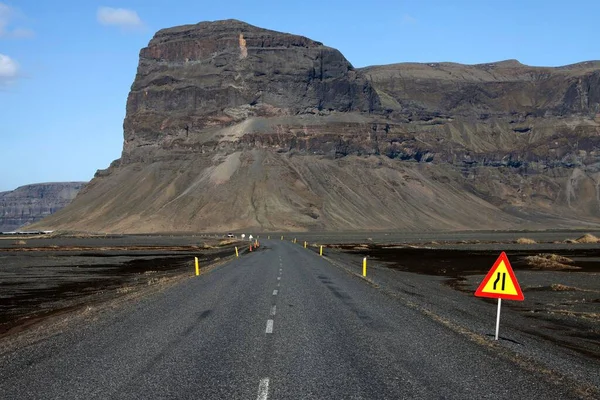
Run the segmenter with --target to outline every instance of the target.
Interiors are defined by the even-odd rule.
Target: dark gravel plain
[[[238,245],[243,253],[242,244],[214,235],[180,236],[145,236],[139,235],[125,236],[116,235],[89,237],[0,237],[0,337],[15,333],[37,324],[47,318],[102,302],[154,285],[159,285],[175,277],[194,274],[194,257],[198,257],[201,270],[215,262],[232,256],[235,252],[234,246]]]
[[[89,399],[379,399],[530,399],[534,398],[557,399],[594,398],[595,393],[587,390],[585,381],[574,381],[561,374],[533,368],[522,360],[510,358],[517,352],[503,346],[488,346],[489,340],[477,341],[468,330],[461,331],[448,324],[432,311],[424,312],[411,299],[393,296],[393,292],[347,273],[347,265],[287,241],[265,240],[259,251],[225,262],[199,277],[184,279],[158,293],[119,303],[119,307],[94,310],[75,319],[56,334],[12,351],[0,351],[0,392],[4,398],[28,399],[84,398]],[[418,288],[426,298],[433,295],[428,286]]]
[[[524,232],[486,232],[418,233],[260,233],[263,239],[295,241],[300,248],[305,240],[310,250],[318,252],[319,245],[324,245],[325,258],[349,272],[360,276],[363,256],[369,260],[368,280],[379,289],[439,322],[485,346],[491,346],[522,367],[551,375],[550,379],[569,380],[572,385],[580,386],[583,397],[593,397],[600,392],[600,310],[600,243],[566,243],[587,233],[600,237],[600,232],[563,231]],[[49,317],[103,302],[162,282],[172,277],[193,275],[193,256],[198,256],[202,267],[232,257],[235,244],[245,251],[247,242],[218,245],[224,238],[222,234],[210,235],[126,235],[73,237],[5,238],[0,239],[0,338],[13,337],[33,326],[41,325]],[[493,341],[497,300],[473,297],[474,291],[501,251],[506,251],[525,295],[525,302],[503,301],[499,342]],[[537,269],[527,263],[525,257],[539,254],[556,254],[573,259],[572,270]],[[536,244],[517,244],[519,238],[531,238]]]

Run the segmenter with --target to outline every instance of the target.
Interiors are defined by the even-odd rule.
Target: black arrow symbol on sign
[[[498,271],[496,280],[494,282],[493,286],[493,290],[496,290],[496,286],[500,280],[502,274],[502,281],[501,290],[504,291],[505,289],[505,277],[506,273],[503,273],[499,272]]]

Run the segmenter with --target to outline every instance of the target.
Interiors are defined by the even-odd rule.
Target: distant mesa
[[[44,183],[22,186],[12,191],[0,192],[0,232],[13,233],[18,233],[13,231],[19,229],[20,233],[47,233],[49,232],[21,230],[20,228],[38,221],[45,217],[50,215],[68,205],[75,197],[85,184],[85,182],[62,182],[58,183]]]
[[[31,226],[36,229],[113,232],[369,230],[442,230],[581,227],[599,226],[600,204],[595,191],[600,178],[600,65],[596,60],[557,68],[527,66],[513,60],[474,65],[450,63],[408,63],[356,68],[337,50],[306,37],[262,29],[235,19],[161,29],[141,51],[138,70],[127,100],[122,156],[105,170],[101,170],[68,207]]]

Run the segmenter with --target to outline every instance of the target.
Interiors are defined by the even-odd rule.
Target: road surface
[[[331,264],[314,252],[287,241],[271,240],[263,242],[261,250],[236,259],[206,274],[189,279],[164,291],[123,307],[84,326],[76,326],[45,340],[6,354],[0,358],[0,399],[378,399],[487,398],[491,399],[570,398],[573,394],[495,355],[493,350],[475,343],[383,293],[375,287]]]

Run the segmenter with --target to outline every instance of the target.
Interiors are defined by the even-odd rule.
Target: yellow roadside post
[[[363,277],[366,277],[367,273],[367,258],[365,258],[367,257],[363,258]]]
[[[270,239],[270,234],[268,237],[269,241]]]
[[[235,249],[236,257],[239,257],[238,248],[236,245]]]
[[[294,244],[298,243],[297,242],[296,238],[294,238]]]
[[[304,241],[304,246],[305,250],[307,247],[307,243],[308,242]]]
[[[323,254],[323,247],[321,244],[320,249],[320,256],[324,255]]]
[[[197,277],[200,274],[199,269],[199,264],[198,257],[195,257],[195,273]]]
[[[281,237],[281,240],[285,239],[284,238],[283,234]]]

